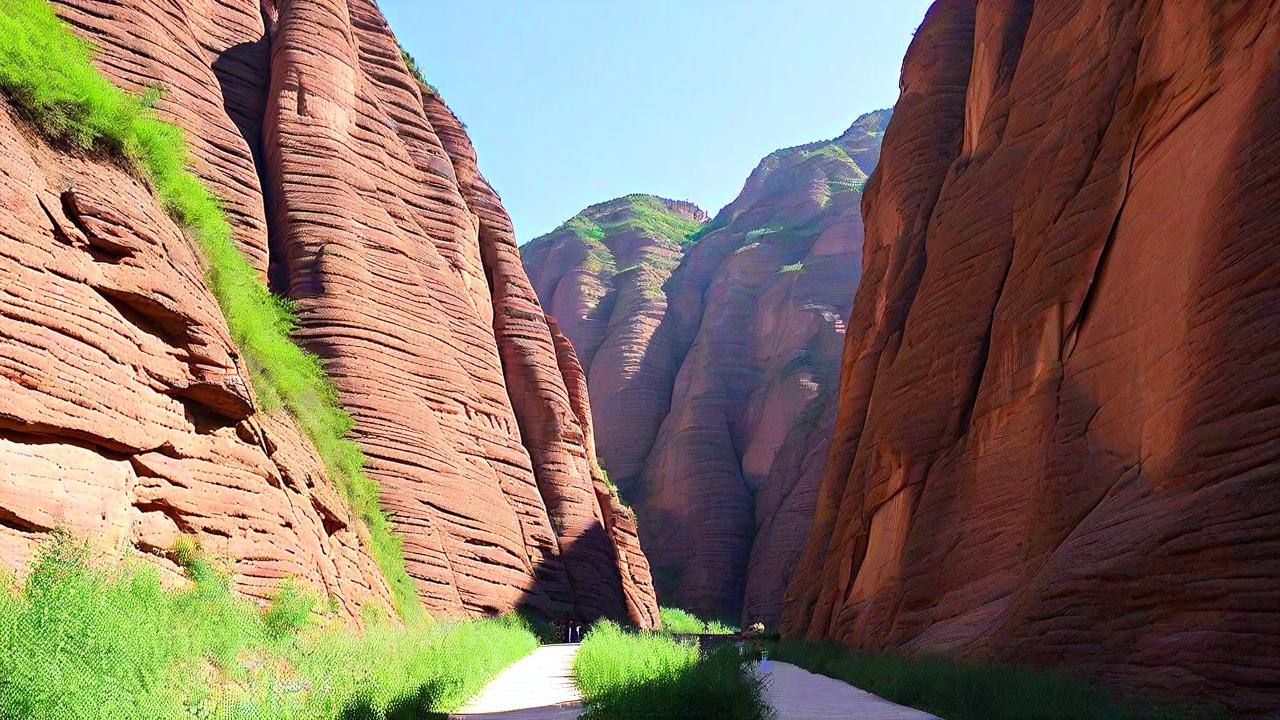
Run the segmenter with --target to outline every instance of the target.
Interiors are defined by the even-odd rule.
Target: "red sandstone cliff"
[[[866,174],[874,168],[888,111],[865,115],[838,139],[777,151],[760,162],[737,199],[689,238],[706,216],[688,204],[646,196],[629,196],[588,208],[555,231],[521,249],[528,272],[549,313],[557,317],[586,364],[601,462],[639,515],[641,533],[663,601],[709,615],[776,622],[786,579],[803,545],[835,416],[830,400],[836,390],[844,324],[857,282],[861,236],[859,200]]]
[[[785,631],[875,648],[889,647],[1019,663],[1059,663],[1178,695],[1217,694],[1245,713],[1280,708],[1280,485],[1280,108],[1280,4],[1089,0],[1074,2],[939,0],[928,14],[905,59],[900,98],[865,198],[864,270],[847,333],[836,433],[809,542],[786,595]]]
[[[241,249],[299,309],[298,340],[321,357],[356,422],[354,433],[404,546],[408,569],[429,612],[449,614],[500,611],[519,605],[652,624],[657,609],[630,515],[597,486],[583,398],[570,395],[576,366],[561,355],[522,269],[505,210],[478,172],[470,142],[449,109],[411,75],[381,14],[370,0],[294,0],[173,6],[141,0],[115,5],[68,0],[55,4],[72,27],[102,48],[97,64],[115,83],[133,90],[161,84],[160,114],[187,130],[197,172],[224,202]],[[240,586],[261,594],[286,574],[323,584],[343,601],[359,601],[341,582],[383,599],[387,591],[357,539],[360,531],[291,422],[257,413],[215,302],[202,285],[199,254],[140,186],[106,164],[70,159],[48,149],[10,118],[0,177],[8,186],[0,272],[14,277],[0,303],[0,445],[0,535],[6,563],[19,564],[42,532],[62,522],[108,546],[162,554],[179,530],[201,534],[211,550],[243,560],[235,566]]]

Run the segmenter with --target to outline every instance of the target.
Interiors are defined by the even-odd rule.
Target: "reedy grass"
[[[1151,706],[1115,701],[1108,694],[1078,679],[1054,672],[1018,667],[970,664],[939,657],[916,657],[860,651],[832,643],[785,641],[770,645],[770,656],[846,682],[896,703],[928,711],[947,720],[1044,720],[1051,711],[1053,720],[1182,720],[1226,718],[1217,708],[1190,709],[1163,705]]]
[[[676,719],[737,720],[763,720],[771,715],[762,697],[763,681],[748,668],[745,662],[731,646],[705,655],[693,644],[678,642],[665,635],[649,632],[628,632],[611,622],[596,623],[587,635],[575,659],[574,674],[584,699],[586,720]]]
[[[154,566],[135,562],[111,571],[90,566],[84,544],[61,533],[42,548],[23,584],[0,584],[0,717],[28,720],[190,720],[197,718],[392,720],[454,710],[504,667],[533,649],[538,643],[523,621],[515,617],[452,623],[397,625],[375,622],[361,633],[335,618],[314,614],[315,601],[297,585],[285,586],[268,606],[261,609],[231,593],[227,579],[200,557],[187,564],[193,584],[187,589],[165,590]]]
[[[317,356],[303,350],[289,338],[297,323],[292,301],[273,295],[233,243],[232,230],[217,199],[188,168],[189,156],[181,128],[158,118],[151,107],[161,92],[157,88],[140,98],[117,88],[92,66],[93,47],[64,27],[46,0],[0,0],[0,87],[23,117],[54,143],[119,160],[137,176],[149,182],[167,212],[191,233],[207,262],[206,281],[221,308],[233,338],[242,355],[261,406],[268,411],[286,408],[313,442],[329,474],[370,530],[373,556],[389,582],[398,612],[409,619],[421,612],[413,582],[405,570],[401,543],[378,504],[378,485],[363,473],[364,458],[357,444],[346,437],[354,422],[338,401],[338,393]]]

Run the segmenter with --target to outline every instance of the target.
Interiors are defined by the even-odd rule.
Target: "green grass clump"
[[[733,634],[738,632],[738,628],[715,619],[704,620],[693,614],[680,608],[670,607],[660,607],[660,614],[662,631],[671,634]]]
[[[611,720],[654,719],[761,720],[771,715],[762,697],[763,681],[752,672],[735,648],[727,647],[704,655],[695,645],[681,643],[661,634],[645,632],[635,633],[625,631],[611,622],[600,622],[587,635],[574,662],[575,678],[584,699],[586,720],[607,718]]]
[[[533,649],[538,643],[523,622],[515,618],[403,626],[380,623],[358,632],[336,618],[316,615],[314,599],[296,585],[287,585],[265,609],[231,593],[228,580],[201,556],[191,559],[187,569],[193,582],[187,589],[165,590],[155,567],[135,562],[111,571],[92,567],[85,544],[58,532],[39,552],[24,583],[0,582],[0,717],[32,720],[192,720],[199,718],[394,720],[455,710],[501,669]]]
[[[439,95],[438,90],[430,83],[426,79],[420,67],[416,62],[415,58],[402,47],[400,47],[400,53],[408,69],[422,86],[423,86],[433,95]]]
[[[1107,694],[1081,681],[1057,673],[1017,667],[969,664],[937,657],[917,657],[863,652],[832,643],[816,644],[786,640],[771,647],[770,656],[849,683],[894,702],[927,711],[949,720],[1043,720],[1047,708],[1052,708],[1054,720],[1179,720],[1225,718],[1221,711],[1142,706],[1114,702]]]
[[[414,584],[406,572],[400,543],[379,506],[377,485],[363,473],[363,457],[358,445],[346,437],[353,425],[318,357],[301,349],[288,336],[296,326],[293,303],[270,293],[256,271],[238,251],[219,201],[187,167],[189,158],[181,128],[160,120],[150,108],[159,90],[140,98],[116,88],[92,66],[93,47],[65,27],[45,0],[0,0],[0,86],[16,109],[53,142],[118,159],[151,185],[166,210],[191,232],[208,263],[206,282],[220,305],[233,338],[246,363],[260,402],[266,410],[287,409],[314,443],[331,476],[370,530],[374,558],[388,579],[399,611],[407,617],[419,611]]]

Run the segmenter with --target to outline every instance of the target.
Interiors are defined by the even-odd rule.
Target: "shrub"
[[[354,422],[339,403],[336,387],[329,380],[318,357],[303,350],[288,337],[296,322],[291,301],[272,295],[232,241],[232,230],[216,198],[187,167],[188,155],[181,129],[156,117],[150,106],[159,94],[158,88],[141,99],[116,88],[91,65],[92,46],[66,29],[45,0],[0,0],[0,86],[16,109],[53,142],[115,158],[151,185],[165,209],[191,232],[208,262],[207,284],[220,305],[233,338],[244,357],[260,403],[269,411],[287,408],[313,442],[330,475],[369,528],[374,557],[390,584],[399,611],[407,617],[420,612],[413,582],[405,570],[401,544],[379,506],[377,485],[364,474],[360,448],[346,437]]]
[[[671,634],[732,634],[738,632],[738,628],[718,620],[704,620],[689,612],[679,608],[669,607],[660,607],[660,618],[663,632]]]
[[[970,664],[938,657],[915,657],[859,651],[832,643],[820,644],[788,641],[771,645],[771,656],[778,660],[793,663],[815,672],[845,681],[894,702],[924,710],[951,720],[1041,720],[1046,708],[1054,708],[1054,720],[1142,720],[1226,717],[1213,710],[1172,709],[1165,707],[1135,707],[1114,703],[1107,693],[1059,673],[1016,667]]]
[[[404,626],[378,622],[360,633],[336,621],[322,626],[310,611],[311,602],[296,584],[286,585],[266,610],[232,594],[225,577],[214,573],[195,580],[189,589],[165,590],[153,566],[135,564],[111,571],[91,567],[85,545],[60,532],[41,549],[24,583],[0,586],[0,717],[30,720],[191,720],[195,718],[324,719],[421,717],[421,713],[454,711],[501,669],[536,646],[536,640],[521,620],[512,618]]]
[[[275,639],[281,639],[305,627],[310,620],[316,605],[316,597],[307,592],[293,579],[286,579],[263,615],[263,623],[268,635]]]
[[[420,67],[413,56],[401,47],[400,51],[407,68],[419,83],[432,95],[439,95],[437,89],[430,83],[426,79]]]
[[[204,551],[200,537],[193,534],[182,534],[175,541],[171,549],[171,554],[175,563],[181,567],[190,570],[196,563],[204,558]]]
[[[750,669],[734,647],[728,647],[704,655],[695,645],[678,642],[661,634],[644,632],[631,633],[608,621],[596,624],[585,638],[574,663],[574,674],[586,708],[585,719],[608,718],[612,720],[659,719],[757,720],[769,717],[769,711],[762,697],[763,680]]]

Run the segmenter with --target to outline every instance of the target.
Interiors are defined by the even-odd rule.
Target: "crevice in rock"
[[[347,523],[338,517],[313,494],[310,499],[313,507],[321,521],[323,529],[327,536],[333,536],[348,527]]]
[[[262,36],[254,41],[237,44],[221,52],[210,68],[219,82],[224,112],[234,124],[250,152],[266,223],[265,236],[265,264],[268,286],[274,294],[288,295],[288,269],[284,253],[272,229],[273,205],[263,138],[263,125],[271,84],[271,48],[269,7],[259,7],[264,29]]]
[[[990,313],[982,336],[981,345],[972,374],[972,378],[963,389],[965,394],[961,399],[961,406],[955,431],[955,437],[962,437],[967,433],[985,376],[990,353],[994,323],[1009,276],[1014,254],[1011,241],[1004,262],[1001,279],[995,291]]]
[[[1140,143],[1136,138],[1129,154],[1124,191],[1118,207],[1086,285],[1084,296],[1075,318],[1068,324],[1060,354],[1064,363],[1069,358],[1075,347],[1081,329],[1097,294],[1097,288],[1115,242],[1121,219],[1130,196],[1137,150]]]
[[[20,517],[2,506],[0,506],[0,526],[23,533],[44,533],[53,531],[54,527],[51,526],[47,527],[25,518]]]
[[[162,305],[146,295],[131,292],[117,288],[94,286],[93,289],[125,319],[132,325],[143,332],[156,338],[169,347],[179,350],[185,350],[191,343],[190,331],[192,323],[189,318]]]
[[[158,512],[170,519],[182,534],[209,533],[208,529],[199,530],[188,521],[180,510],[163,499],[158,498],[149,500],[135,502],[133,507],[141,513]]]
[[[67,219],[71,221],[83,236],[88,244],[87,249],[96,261],[105,263],[114,264],[125,258],[135,256],[135,249],[126,245],[117,243],[91,230],[83,221],[83,213],[79,206],[78,198],[72,189],[61,192],[60,199],[63,213]]]

